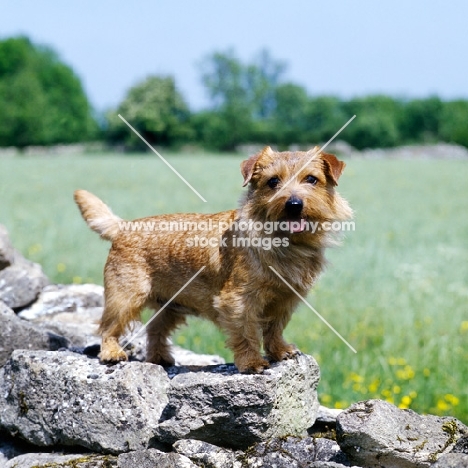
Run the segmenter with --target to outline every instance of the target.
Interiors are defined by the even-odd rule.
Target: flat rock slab
[[[117,467],[117,458],[113,456],[94,454],[82,454],[66,455],[54,453],[29,453],[12,459],[4,465],[4,468],[106,468]]]
[[[30,323],[21,319],[8,307],[0,300],[0,366],[3,366],[14,350],[19,349],[46,350],[57,350],[63,347],[67,347],[69,343],[67,339],[57,334],[41,325]]]
[[[195,464],[189,459],[183,455],[175,453],[165,453],[155,449],[150,449],[148,450],[131,452],[119,455],[118,460],[118,468],[198,468],[201,466]]]
[[[118,453],[147,448],[150,444],[163,410],[168,403],[167,392],[170,380],[162,367],[146,363],[135,362],[123,363],[110,367],[100,364],[97,360],[69,352],[29,351],[15,351],[0,373],[0,426],[12,433],[18,433],[31,443],[39,446],[76,445],[104,453]]]
[[[209,367],[197,372],[182,372],[172,378],[168,394],[169,402],[162,415],[163,421],[158,428],[157,433],[161,441],[171,444],[180,439],[195,439],[222,446],[242,449],[269,438],[291,435],[303,436],[314,422],[319,405],[316,390],[319,379],[319,367],[315,360],[310,356],[300,354],[293,359],[274,364],[261,374],[250,375],[240,374],[233,365],[224,365]]]
[[[36,302],[30,306],[22,310],[19,314],[21,318],[29,320],[50,320],[59,314],[79,314],[84,310],[89,308],[102,307],[104,303],[103,292],[103,287],[95,284],[81,284],[79,285],[47,285],[41,292]],[[66,322],[66,317],[61,319]]]
[[[451,451],[459,439],[468,433],[468,428],[456,419],[448,417],[439,417],[430,415],[424,416],[418,414],[411,410],[402,410],[389,403],[379,400],[370,400],[354,404],[340,414],[337,419],[337,440],[341,448],[353,462],[365,467],[396,468],[429,467],[443,454]]]

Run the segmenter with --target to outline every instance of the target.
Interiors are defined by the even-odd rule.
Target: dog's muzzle
[[[285,206],[285,211],[288,218],[299,218],[301,214],[303,208],[303,204],[302,200],[296,197],[291,197],[286,201]]]

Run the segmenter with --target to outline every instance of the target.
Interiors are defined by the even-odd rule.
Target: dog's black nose
[[[303,201],[296,197],[292,197],[287,200],[287,201],[285,205],[285,209],[286,213],[289,217],[297,217],[300,215],[303,208]]]

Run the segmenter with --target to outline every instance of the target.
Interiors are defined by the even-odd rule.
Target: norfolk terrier
[[[240,372],[260,373],[273,361],[288,359],[299,352],[294,345],[286,343],[281,335],[301,297],[305,297],[325,265],[324,249],[334,243],[334,233],[329,227],[352,217],[352,210],[335,188],[346,164],[333,155],[320,152],[318,146],[307,152],[275,152],[268,146],[240,164],[245,186],[250,185],[238,209],[212,214],[173,214],[150,217],[128,222],[116,216],[99,198],[84,190],[76,190],[74,197],[82,215],[90,228],[112,244],[104,270],[105,306],[99,328],[102,339],[100,362],[110,363],[126,360],[127,356],[118,341],[132,320],[139,320],[141,311],[146,307],[153,309],[156,313],[147,325],[147,361],[165,366],[174,365],[170,350],[169,335],[191,315],[210,319],[227,334],[227,347],[233,351],[235,364]],[[262,341],[266,359],[261,353]]]

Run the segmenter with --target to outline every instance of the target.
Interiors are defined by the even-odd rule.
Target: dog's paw
[[[114,364],[123,361],[127,361],[128,359],[127,354],[122,350],[124,349],[116,350],[105,350],[105,349],[100,352],[98,356],[100,360],[101,363],[106,364]]]
[[[290,344],[279,348],[267,350],[267,354],[268,358],[272,361],[277,362],[285,360],[290,359],[300,354],[299,350],[294,344]]]
[[[261,373],[270,366],[268,361],[262,358],[256,358],[258,359],[242,360],[238,361],[240,362],[235,362],[236,366],[240,373],[251,374],[257,374]]]

